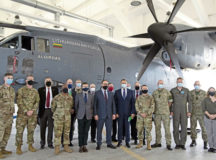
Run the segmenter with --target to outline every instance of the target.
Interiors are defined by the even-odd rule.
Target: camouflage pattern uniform
[[[170,117],[169,119],[170,112],[170,108],[168,103],[170,102],[171,104],[172,100],[172,96],[171,93],[167,90],[163,88],[164,89],[158,89],[154,91],[152,95],[154,99],[155,103],[155,115],[154,119],[156,134],[156,144],[161,144],[161,122],[162,120],[165,131],[166,143],[167,145],[171,145],[171,141],[170,124]]]
[[[27,143],[29,144],[33,144],[34,142],[34,137],[33,139],[35,129],[37,124],[37,112],[39,104],[39,100],[40,100],[38,92],[35,88],[28,88],[26,85],[18,90],[17,97],[18,112],[17,115],[16,127],[17,131],[16,136],[16,146],[22,145],[23,143],[23,133],[26,126],[27,126]],[[32,110],[33,112],[32,116],[27,116],[27,112],[29,111]]]
[[[192,106],[191,121],[191,138],[192,140],[196,140],[197,136],[196,130],[197,124],[197,122],[198,120],[201,127],[202,131],[202,140],[203,138],[204,142],[207,142],[207,135],[204,123],[204,112],[203,112],[201,104],[204,99],[206,98],[207,94],[205,91],[201,90],[197,91],[195,89],[191,91],[190,94]]]
[[[136,126],[138,133],[138,139],[141,141],[143,141],[144,136],[143,135],[144,127],[146,131],[146,137],[148,142],[151,142],[152,138],[151,134],[152,124],[152,115],[154,111],[155,105],[155,104],[154,100],[152,96],[147,94],[146,96],[142,94],[137,99],[135,105],[137,113],[137,122]],[[140,113],[144,113],[148,115],[145,118],[141,117]]]
[[[14,106],[15,92],[13,88],[11,87],[7,87],[4,85],[3,84],[0,88],[0,148],[5,148],[9,139],[11,132],[13,120],[13,114],[15,111]]]
[[[59,94],[53,98],[51,108],[53,113],[54,125],[54,129],[55,137],[54,142],[55,146],[59,146],[61,143],[61,137],[63,133],[64,135],[64,145],[68,145],[69,143],[69,137],[71,122],[71,112],[70,112],[73,106],[73,97],[68,94],[67,95],[63,95],[63,93],[61,93]]]

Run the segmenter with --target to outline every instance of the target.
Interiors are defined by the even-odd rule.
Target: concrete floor
[[[134,144],[133,146],[133,141],[131,141],[131,148],[129,149],[126,148],[124,142],[122,147],[114,150],[106,148],[105,140],[103,135],[104,142],[100,151],[95,150],[97,144],[89,142],[87,147],[89,151],[88,153],[78,153],[79,146],[78,148],[78,141],[77,128],[76,126],[74,141],[73,140],[74,146],[72,148],[74,152],[70,153],[61,152],[60,155],[56,156],[54,154],[54,150],[46,148],[44,150],[40,150],[40,131],[39,127],[36,128],[35,133],[35,142],[34,146],[39,149],[36,153],[32,153],[28,151],[26,141],[26,129],[24,135],[24,144],[22,148],[24,154],[20,156],[15,154],[16,149],[15,145],[15,135],[16,133],[15,124],[14,122],[12,133],[8,144],[7,149],[13,151],[13,154],[7,157],[6,159],[11,160],[42,160],[46,159],[59,160],[65,159],[66,160],[100,160],[102,159],[107,160],[111,160],[115,159],[120,160],[130,160],[134,159],[141,160],[160,160],[171,159],[180,160],[184,159],[201,160],[206,159],[211,160],[215,160],[216,154],[212,153],[208,153],[207,150],[203,150],[203,142],[201,138],[201,133],[198,134],[197,146],[192,148],[189,146],[191,142],[190,136],[188,136],[186,145],[187,151],[179,150],[167,151],[164,136],[164,130],[162,129],[163,136],[162,141],[162,148],[153,149],[150,151],[146,150],[146,145],[141,149],[136,149]],[[155,141],[155,130],[153,126],[152,133],[153,138],[152,145]],[[176,146],[172,140],[172,147]]]

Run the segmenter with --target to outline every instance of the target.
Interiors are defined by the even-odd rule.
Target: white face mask
[[[95,88],[90,88],[91,93],[92,92],[95,92]]]

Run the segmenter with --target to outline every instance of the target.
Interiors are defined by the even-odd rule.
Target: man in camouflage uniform
[[[34,81],[34,77],[31,75],[26,77],[26,86],[23,87],[18,90],[17,96],[18,114],[17,112],[16,131],[17,129],[16,138],[16,147],[17,145],[16,153],[20,155],[21,154],[23,153],[21,149],[21,147],[23,143],[23,133],[26,126],[27,126],[27,136],[28,150],[32,152],[36,152],[36,149],[32,146],[34,142],[34,131],[36,127],[37,123],[37,112],[39,104],[39,100],[40,100],[38,92],[35,88],[33,88]]]
[[[137,148],[141,148],[143,145],[143,135],[144,127],[146,131],[147,147],[148,150],[151,150],[151,145],[150,145],[152,138],[151,134],[152,124],[152,115],[154,111],[155,105],[154,100],[152,96],[148,94],[148,87],[145,85],[143,85],[142,88],[142,95],[139,96],[136,101],[135,105],[137,113],[137,122],[136,126],[138,133],[139,144],[135,147]]]
[[[11,130],[13,121],[14,105],[15,93],[14,89],[10,86],[12,84],[13,80],[13,75],[10,73],[6,73],[4,77],[4,83],[1,87],[0,85],[0,150],[1,148],[0,154],[0,158],[5,158],[4,154],[5,155],[12,154],[12,152],[10,151],[5,150],[7,144],[11,133]]]
[[[162,120],[163,124],[165,130],[165,134],[167,147],[168,150],[172,150],[171,146],[171,142],[170,123],[170,117],[169,119],[170,111],[170,106],[172,101],[172,97],[170,92],[164,88],[164,82],[161,80],[159,80],[158,83],[158,89],[154,91],[152,95],[154,99],[155,103],[155,115],[154,119],[156,134],[156,142],[153,146],[152,144],[152,148],[161,147],[161,122]]]
[[[61,137],[63,133],[64,140],[63,142],[64,144],[64,150],[67,152],[71,153],[72,151],[69,147],[69,137],[71,122],[71,118],[72,108],[74,103],[73,101],[73,97],[69,95],[68,90],[68,86],[66,85],[65,84],[62,88],[62,92],[53,98],[52,103],[52,107],[51,109],[53,113],[54,125],[54,129],[55,137],[54,141],[55,149],[55,154],[59,154],[60,152]]]
[[[189,145],[192,147],[196,145],[196,141],[197,135],[196,130],[197,122],[198,120],[202,130],[202,138],[204,142],[204,149],[208,149],[207,146],[207,140],[208,142],[207,136],[206,129],[204,125],[204,112],[203,112],[201,104],[204,99],[205,97],[206,99],[207,94],[206,92],[200,89],[200,83],[199,81],[195,81],[194,85],[195,89],[190,92],[191,98],[192,107],[191,122],[191,135],[192,143]]]

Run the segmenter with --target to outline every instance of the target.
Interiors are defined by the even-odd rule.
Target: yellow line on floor
[[[119,147],[125,152],[131,156],[132,157],[133,157],[138,160],[147,160],[145,158],[135,153],[129,149],[123,146]],[[103,129],[102,131],[104,135],[106,135],[106,131]],[[117,144],[117,143],[116,142],[116,144]]]

